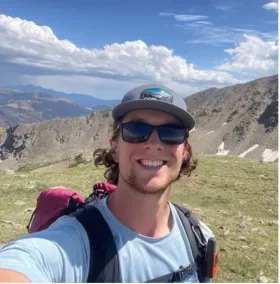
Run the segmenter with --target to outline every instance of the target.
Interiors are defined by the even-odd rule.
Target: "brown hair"
[[[119,168],[118,163],[114,161],[113,156],[114,152],[110,149],[103,148],[99,148],[94,151],[93,155],[94,161],[94,166],[104,165],[107,169],[104,174],[104,176],[108,182],[110,182],[116,185],[118,184]],[[188,151],[187,155],[183,160],[179,174],[176,180],[179,180],[182,175],[190,176],[192,171],[196,169],[197,165],[197,160],[194,159],[193,156],[191,145],[186,141],[188,145]],[[116,122],[114,122],[113,127],[113,131],[112,140],[115,141],[118,139],[120,132],[119,124]]]

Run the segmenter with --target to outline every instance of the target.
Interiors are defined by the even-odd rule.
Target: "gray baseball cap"
[[[159,84],[145,84],[132,89],[125,94],[120,104],[115,107],[112,111],[113,119],[118,120],[126,114],[131,111],[139,109],[150,109],[163,111],[170,114],[174,116],[185,126],[189,129],[189,131],[193,129],[195,125],[195,120],[193,116],[187,111],[187,106],[183,98],[172,90],[163,85]]]

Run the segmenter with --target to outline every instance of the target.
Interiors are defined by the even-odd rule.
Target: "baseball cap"
[[[176,117],[189,131],[193,129],[195,125],[195,120],[193,116],[187,111],[187,106],[183,98],[172,90],[165,86],[160,84],[145,84],[132,89],[125,94],[120,104],[114,107],[112,111],[113,118],[117,121],[126,114],[131,111],[141,109],[147,109],[158,110],[163,111],[172,115]]]

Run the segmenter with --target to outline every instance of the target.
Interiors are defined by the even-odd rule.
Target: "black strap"
[[[189,240],[192,252],[197,269],[198,277],[200,282],[204,282],[205,276],[204,267],[204,263],[206,250],[207,242],[199,225],[199,222],[195,215],[188,209],[186,208],[173,203],[177,211],[184,228]]]
[[[194,262],[193,264],[190,265],[184,268],[185,267],[180,267],[177,271],[161,276],[145,282],[146,283],[166,283],[181,282],[186,279],[188,275],[194,273],[197,269],[197,268]]]
[[[96,207],[94,203],[88,203],[69,215],[76,217],[84,227],[88,235],[90,243],[90,255],[94,255],[94,259],[90,259],[90,267],[87,282],[111,283],[122,282],[120,275],[119,260],[116,245],[111,231],[102,215]],[[179,216],[181,220],[190,243],[195,262],[189,266],[184,268],[180,267],[177,271],[164,275],[148,281],[146,283],[162,283],[181,282],[191,273],[197,271],[199,280],[200,282],[204,282],[203,270],[204,266],[204,254],[203,252],[205,239],[198,224],[198,221],[194,214],[186,208],[174,204]]]
[[[26,227],[27,230],[30,234],[30,227],[35,215],[37,210],[35,209],[37,208],[35,208],[30,218],[28,225]]]
[[[90,259],[90,266],[87,282],[93,283],[96,282],[102,283],[107,283],[122,282],[120,278],[119,262],[117,250],[113,236],[110,229],[102,215],[96,207],[92,204],[88,204],[71,214],[71,215],[77,218],[81,223],[84,227],[88,235],[90,243],[90,255],[95,257],[94,259]]]

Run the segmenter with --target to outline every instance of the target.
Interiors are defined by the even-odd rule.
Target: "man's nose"
[[[163,149],[164,145],[161,141],[159,137],[158,132],[154,129],[151,135],[148,140],[144,143],[144,147],[149,149],[158,150]]]

